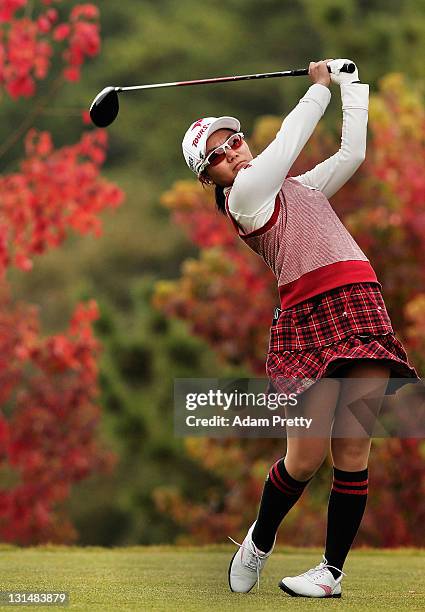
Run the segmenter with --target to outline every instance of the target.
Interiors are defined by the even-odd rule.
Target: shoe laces
[[[331,568],[337,570],[341,574],[339,578],[334,580],[338,582],[343,578],[341,577],[347,575],[340,569],[333,566],[329,564],[323,555],[323,561],[313,568],[304,573],[305,576],[309,577],[314,575],[316,579],[326,575],[326,572]]]
[[[257,590],[259,590],[261,561],[265,559],[269,555],[260,553],[251,539],[249,541],[250,546],[247,546],[239,543],[229,536],[227,537],[235,544],[241,548],[243,548],[249,552],[248,560],[245,560],[243,564],[247,567],[253,571],[256,571],[257,575]]]

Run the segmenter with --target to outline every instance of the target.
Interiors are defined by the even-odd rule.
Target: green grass
[[[247,595],[231,593],[228,589],[227,580],[228,563],[235,549],[233,546],[187,547],[164,546],[115,548],[49,546],[24,548],[0,545],[0,572],[1,590],[69,591],[71,610],[162,610],[209,611],[305,610],[330,609],[347,610],[425,610],[423,577],[424,571],[425,551],[410,549],[386,550],[353,550],[344,568],[347,574],[343,583],[343,595],[341,600],[320,600],[289,597],[276,587],[281,576],[301,573],[321,561],[321,551],[314,549],[279,548],[270,559],[261,578],[260,591],[254,590]],[[7,608],[10,609],[40,609],[41,606]]]

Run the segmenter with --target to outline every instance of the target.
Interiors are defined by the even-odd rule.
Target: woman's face
[[[241,146],[236,149],[226,148],[226,156],[221,162],[214,166],[209,165],[205,170],[205,174],[216,184],[225,187],[232,185],[239,170],[247,165],[253,158],[253,157],[247,144],[244,139]],[[207,141],[206,152],[206,157],[214,149],[224,143],[234,132],[228,129],[219,129],[210,136]]]

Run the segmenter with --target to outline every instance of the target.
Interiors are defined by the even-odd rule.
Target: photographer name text
[[[268,417],[257,418],[249,416],[242,417],[238,416],[231,418],[215,415],[208,418],[197,417],[194,415],[188,415],[185,421],[187,426],[192,427],[278,427],[299,427],[309,429],[313,420],[312,418],[297,417],[293,418],[286,418],[275,415]]]

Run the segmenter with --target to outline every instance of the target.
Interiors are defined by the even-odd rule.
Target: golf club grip
[[[350,62],[351,63],[346,63],[341,67],[340,72],[353,74],[352,73],[355,71],[356,67],[354,63]],[[300,69],[292,71],[292,75],[295,76],[301,76],[308,75],[308,73],[309,69],[307,68],[305,69]],[[328,65],[328,71],[330,74],[331,70],[330,67]]]
[[[354,73],[356,69],[356,65],[354,63],[350,62],[344,64],[343,65],[340,70],[340,72],[350,73],[350,74]],[[330,73],[330,69],[328,65],[328,70]]]

